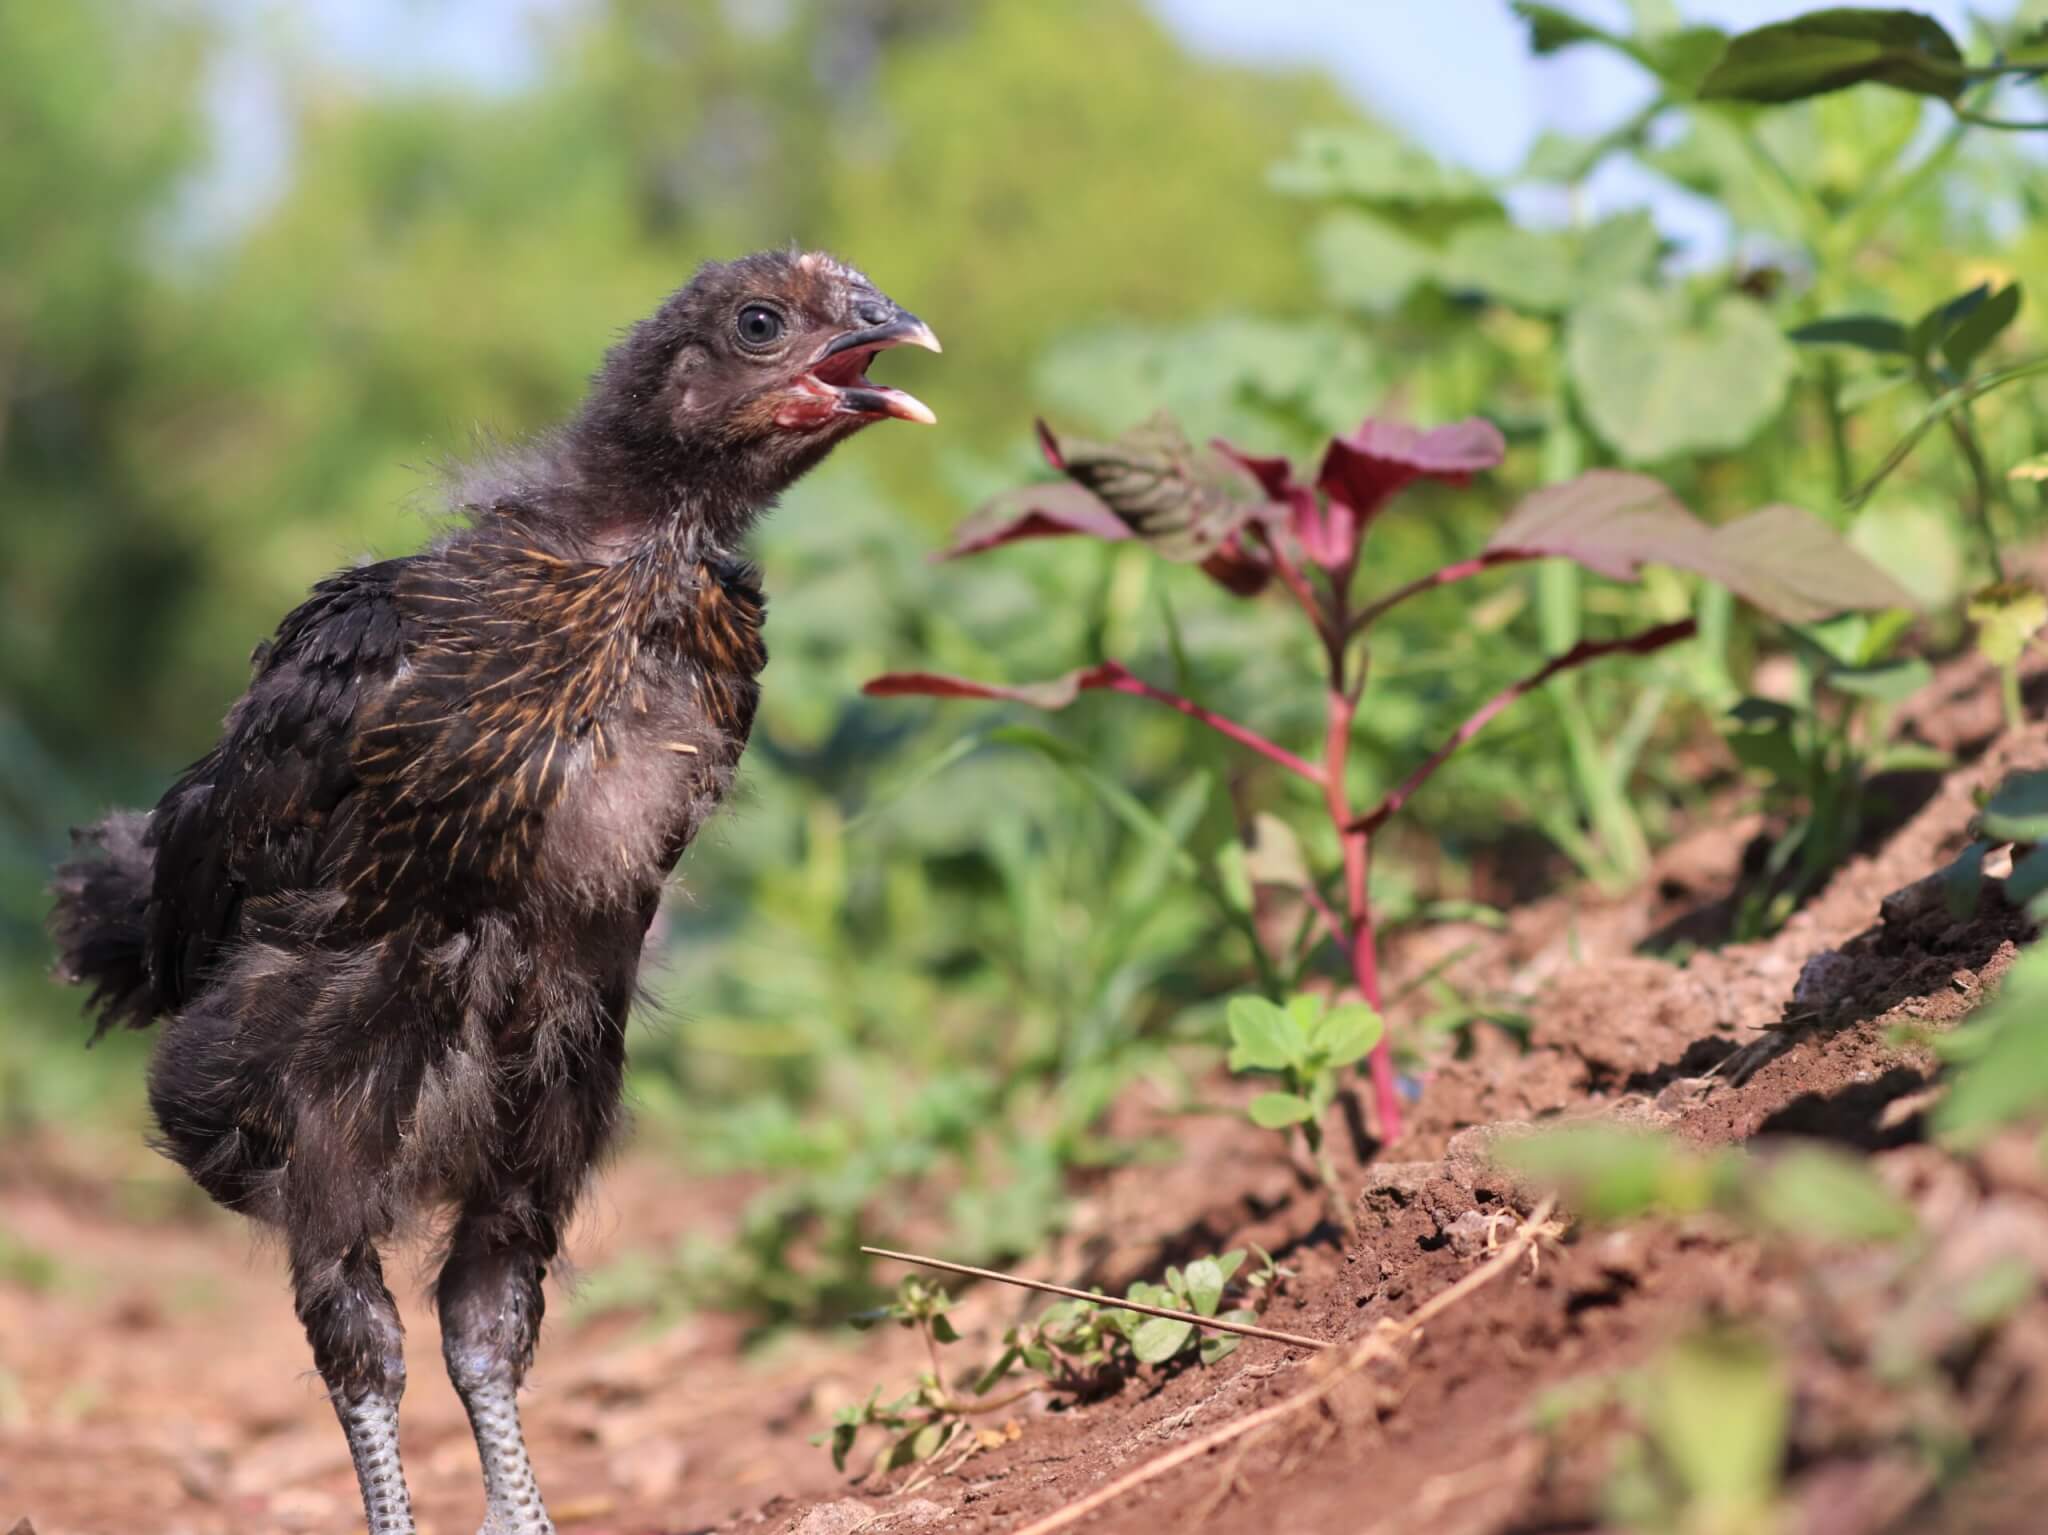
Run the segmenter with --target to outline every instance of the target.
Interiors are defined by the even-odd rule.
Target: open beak
[[[937,418],[930,408],[908,392],[876,384],[865,375],[868,366],[878,351],[911,344],[937,353],[943,349],[931,329],[915,316],[900,310],[880,325],[844,333],[830,340],[796,382],[796,390],[821,405],[830,400],[830,414],[899,419],[935,425]]]

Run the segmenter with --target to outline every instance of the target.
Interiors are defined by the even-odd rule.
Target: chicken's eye
[[[781,338],[784,330],[784,319],[776,310],[766,305],[756,303],[746,305],[739,311],[736,321],[736,330],[742,344],[752,348],[764,348],[772,345]]]

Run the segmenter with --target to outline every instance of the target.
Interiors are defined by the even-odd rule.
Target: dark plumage
[[[610,351],[577,418],[556,434],[457,485],[462,526],[419,553],[330,575],[255,654],[253,680],[210,750],[146,813],[120,813],[85,832],[55,881],[61,975],[92,987],[99,1029],[163,1020],[149,1086],[163,1145],[217,1201],[281,1229],[313,1355],[349,1435],[374,1535],[414,1528],[397,1459],[396,1404],[404,1382],[401,1324],[380,1270],[379,1243],[432,1210],[454,1212],[437,1292],[449,1371],[470,1410],[484,1463],[490,1535],[530,1535],[550,1528],[526,1463],[512,1399],[532,1356],[546,1273],[577,1195],[618,1124],[624,1030],[645,937],[665,877],[729,785],[756,711],[764,600],[737,545],[773,497],[863,424],[889,416],[930,421],[921,403],[862,376],[875,350],[907,342],[937,348],[929,330],[829,256],[773,253],[708,267]]]

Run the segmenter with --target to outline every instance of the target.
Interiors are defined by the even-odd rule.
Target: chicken
[[[148,1088],[162,1147],[218,1202],[280,1230],[311,1352],[348,1438],[372,1535],[414,1530],[396,1432],[405,1375],[401,1321],[381,1269],[379,1244],[440,1217],[448,1233],[436,1289],[446,1367],[470,1417],[484,1471],[487,1535],[551,1531],[521,1436],[515,1397],[534,1353],[546,1275],[578,1197],[619,1126],[626,1023],[645,938],[666,876],[731,784],[758,702],[764,598],[740,543],[778,494],[868,422],[935,419],[920,400],[864,376],[877,351],[904,344],[940,349],[931,331],[849,267],[819,253],[769,252],[706,267],[612,348],[568,426],[455,482],[457,528],[419,553],[330,575],[255,653],[252,680],[215,745],[147,812],[121,812],[81,832],[54,882],[59,975],[90,987],[99,1029],[161,1021]]]

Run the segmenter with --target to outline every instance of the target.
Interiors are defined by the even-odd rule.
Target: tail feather
[[[145,1028],[164,1010],[146,963],[146,911],[152,880],[153,855],[144,840],[150,817],[144,812],[118,812],[96,825],[73,830],[73,856],[57,867],[52,885],[55,902],[49,925],[60,952],[55,972],[60,979],[92,988],[87,1006],[95,1013],[94,1042],[116,1025]]]

